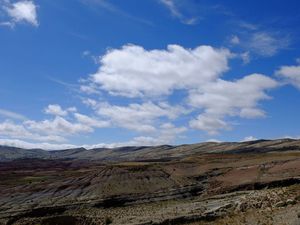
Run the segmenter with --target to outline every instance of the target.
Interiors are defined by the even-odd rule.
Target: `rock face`
[[[133,147],[114,149],[110,160],[105,155],[105,149],[95,150],[75,149],[49,153],[52,157],[43,154],[44,150],[34,150],[45,158],[26,158],[9,160],[6,153],[6,161],[0,162],[0,224],[142,224],[267,224],[299,224],[298,214],[300,210],[300,152],[294,149],[287,151],[287,142],[296,147],[296,141],[288,140],[239,143],[210,143],[185,146]],[[106,160],[89,160],[90,156],[96,154]],[[253,147],[262,149],[251,154],[245,149]],[[155,158],[154,156],[161,148],[165,149]],[[236,145],[240,145],[244,149],[238,151]],[[87,159],[81,158],[84,153]],[[30,157],[34,154],[30,150]],[[140,159],[143,154],[146,158]],[[104,156],[100,156],[103,151]]]

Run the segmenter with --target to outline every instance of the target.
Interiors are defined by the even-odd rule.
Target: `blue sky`
[[[240,141],[264,138],[269,139],[287,137],[298,138],[300,134],[298,127],[300,120],[300,39],[300,3],[296,0],[281,1],[277,0],[262,1],[212,0],[74,0],[70,1],[48,0],[0,0],[0,144],[31,148],[37,147],[56,149],[83,146],[90,148],[99,146],[148,145],[192,143],[207,141]]]

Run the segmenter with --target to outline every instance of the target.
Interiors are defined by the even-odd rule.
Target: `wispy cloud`
[[[91,59],[93,62],[93,63],[98,64],[100,60],[99,57],[96,56],[92,54],[89,50],[86,50],[82,52],[82,57],[85,58],[86,58],[86,57]]]
[[[290,43],[291,42],[289,37],[288,36],[284,36],[269,32],[265,32],[263,31],[261,32],[256,32],[251,35],[248,39],[247,43],[249,44],[245,43],[244,44],[249,46],[249,49],[259,55],[268,57],[269,56],[273,56],[279,52],[281,50],[286,49],[289,47]]]
[[[26,120],[27,118],[23,115],[7,110],[3,109],[0,109],[0,116],[3,117],[11,119],[20,120]]]
[[[49,80],[53,82],[63,86],[69,89],[74,91],[78,91],[78,90],[80,87],[80,85],[76,84],[69,83],[64,81],[57,78],[48,76],[49,77],[45,77]]]
[[[240,55],[244,62],[249,62],[250,58],[267,57],[271,57],[276,55],[283,50],[288,50],[293,43],[293,38],[292,32],[290,32],[281,27],[277,26],[271,22],[255,23],[239,19],[238,15],[233,15],[228,21],[229,29],[231,29],[233,34],[227,38],[229,45],[234,49],[242,52]]]
[[[237,31],[237,34],[233,35],[227,39],[231,47],[242,52],[240,55],[243,61],[248,63],[250,60],[250,58],[261,57],[270,57],[274,56],[280,52],[280,51],[289,49],[292,43],[292,39],[288,33],[284,33],[279,30],[273,31],[266,30],[257,26],[245,23],[243,25],[244,29]]]
[[[79,39],[87,41],[87,40],[91,40],[89,39],[91,38],[86,35],[80,33],[74,32],[69,32],[66,34],[68,34]]]
[[[173,16],[180,18],[184,17],[183,16],[177,7],[176,5],[175,7],[175,2],[172,0],[160,0],[161,2],[162,3],[169,9]]]
[[[79,0],[83,3],[87,5],[91,5],[100,7],[110,12],[132,20],[141,23],[151,26],[155,25],[150,21],[139,17],[137,17],[121,9],[115,5],[111,3],[107,0]]]
[[[198,21],[198,17],[192,17],[184,15],[183,11],[182,13],[180,7],[178,6],[175,0],[159,0],[160,2],[161,3],[171,12],[172,16],[178,19],[184,24],[189,25],[193,25],[197,23]]]
[[[243,21],[239,21],[241,22],[238,22],[238,25],[242,28],[244,28],[248,30],[257,30],[258,29],[258,25],[253,24],[248,22]]]

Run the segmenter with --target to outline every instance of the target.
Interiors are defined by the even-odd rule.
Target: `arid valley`
[[[170,224],[205,224],[236,225],[240,224],[255,225],[269,225],[273,224],[290,225],[300,225],[300,141],[288,139],[270,141],[264,140],[239,143],[206,143],[190,145],[145,147],[127,147],[111,149],[73,149],[48,152],[41,150],[26,150],[2,146],[0,150],[0,197],[0,224],[15,225],[45,224],[49,225],[78,224],[133,224],[138,225],[155,224],[159,225]]]

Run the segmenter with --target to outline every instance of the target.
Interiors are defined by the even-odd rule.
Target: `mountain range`
[[[207,142],[195,144],[190,144],[174,146],[170,145],[152,146],[135,146],[112,148],[99,148],[91,149],[79,148],[47,151],[42,149],[26,149],[7,146],[0,146],[0,161],[9,161],[17,159],[26,159],[30,158],[45,159],[72,159],[87,160],[118,161],[154,161],[158,159],[160,161],[164,159],[169,160],[188,156],[201,153],[261,153],[279,151],[296,151],[300,150],[300,140],[292,139],[279,139],[277,140],[260,140],[244,142]]]

